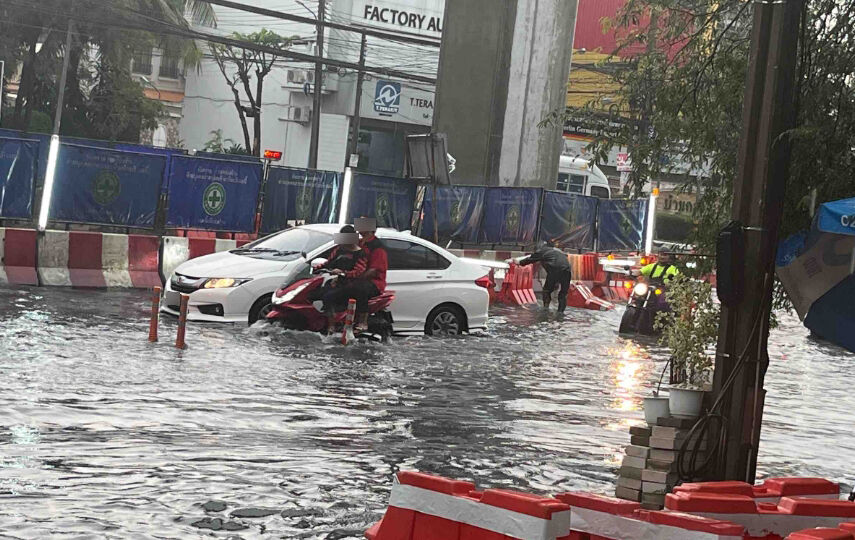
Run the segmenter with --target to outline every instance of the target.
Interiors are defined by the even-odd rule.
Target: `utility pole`
[[[774,261],[790,159],[790,140],[786,133],[795,124],[794,103],[795,78],[800,16],[805,0],[755,1],[749,65],[743,108],[743,125],[738,154],[738,167],[733,199],[732,218],[743,225],[741,230],[744,237],[744,260],[733,259],[733,264],[741,268],[744,293],[729,306],[722,306],[714,379],[715,396],[723,396],[721,412],[727,435],[722,463],[716,475],[718,480],[741,480],[754,484],[765,391],[762,385],[769,362],[767,344],[774,272]]]
[[[65,50],[59,84],[58,95],[52,133],[55,136],[59,135],[62,114],[64,102],[64,96],[70,57],[72,36],[72,29],[73,21],[69,19],[67,26],[67,30]]]
[[[317,59],[315,63],[314,88],[311,135],[308,168],[313,169],[317,169],[317,164],[319,141],[319,132],[321,112],[321,103],[323,80],[323,54],[324,34],[325,0],[318,0],[318,12],[316,28],[317,39],[316,44],[316,55]]]
[[[366,35],[362,34],[361,41],[359,63],[359,69],[357,73],[357,78],[355,90],[356,95],[355,100],[352,129],[351,137],[349,147],[349,156],[356,155],[361,118],[361,111],[362,91],[364,79],[364,71],[367,42]]]

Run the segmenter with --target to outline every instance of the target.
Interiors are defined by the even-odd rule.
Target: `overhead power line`
[[[435,78],[418,75],[390,68],[375,66],[361,66],[355,63],[317,56],[258,44],[233,38],[192,29],[186,28],[163,21],[152,21],[152,24],[139,24],[114,20],[108,21],[93,18],[92,13],[59,13],[54,10],[53,15],[91,24],[95,23],[103,26],[163,34],[192,39],[198,39],[229,46],[270,54],[303,62],[314,63],[320,62],[327,65],[354,70],[362,69],[367,72],[403,79],[435,84]],[[314,24],[316,21],[307,18]],[[33,9],[31,5],[25,7]],[[10,1],[16,4],[16,0]]]
[[[320,23],[326,28],[348,31],[389,40],[435,47],[441,46],[439,41],[426,38],[420,38],[403,35],[333,22],[324,21]],[[204,0],[210,4],[280,19],[314,25],[318,24],[317,20],[311,18],[294,15],[278,11],[252,6],[229,0]]]

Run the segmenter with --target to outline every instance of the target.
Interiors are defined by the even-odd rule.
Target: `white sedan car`
[[[333,247],[333,235],[341,227],[332,223],[300,226],[283,231],[230,251],[211,254],[190,260],[178,266],[165,285],[160,311],[174,315],[178,314],[181,293],[189,294],[188,320],[215,322],[247,322],[251,324],[264,317],[270,308],[272,295],[278,287],[309,275],[311,261],[317,258],[326,258]],[[408,233],[387,229],[379,229],[377,235],[385,245],[388,255],[387,289],[395,292],[396,297],[391,307],[394,332],[400,334],[454,334],[485,328],[487,324],[490,280],[488,267],[473,261],[466,261],[431,243]]]

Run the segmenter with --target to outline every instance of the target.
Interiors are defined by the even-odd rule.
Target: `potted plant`
[[[651,425],[655,425],[658,419],[670,416],[670,410],[669,405],[670,397],[667,395],[660,395],[659,390],[654,390],[651,396],[644,396],[643,406],[645,421]]]
[[[666,365],[661,374],[655,390],[652,391],[652,395],[644,397],[643,406],[645,421],[650,425],[656,425],[658,418],[666,417],[670,416],[669,402],[670,398],[668,394],[662,396],[661,392],[662,380],[668,365]]]
[[[714,360],[708,351],[716,342],[718,335],[719,307],[713,300],[712,287],[709,283],[696,280],[681,275],[672,279],[667,289],[667,299],[672,311],[657,314],[655,329],[662,331],[660,343],[671,349],[672,372],[685,374],[684,382],[670,387],[669,394],[669,407],[671,415],[696,417],[700,415],[704,392],[708,386]]]

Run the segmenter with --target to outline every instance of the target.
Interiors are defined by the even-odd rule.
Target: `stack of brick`
[[[670,417],[659,419],[655,426],[634,426],[630,428],[631,444],[626,448],[617,483],[616,497],[641,503],[644,508],[658,510],[664,506],[665,497],[678,483],[677,465],[679,450],[695,423],[695,419]],[[698,459],[703,460],[705,456],[699,454]],[[703,442],[700,447],[702,452],[705,447]]]

